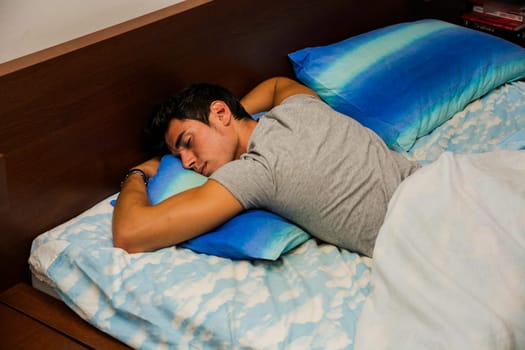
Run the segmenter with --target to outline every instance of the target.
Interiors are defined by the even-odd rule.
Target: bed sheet
[[[199,254],[180,247],[165,248],[153,253],[129,254],[113,247],[110,230],[112,209],[110,202],[115,195],[68,222],[40,235],[33,242],[29,263],[34,276],[52,286],[69,306],[90,323],[135,348],[150,349],[176,348],[225,349],[353,349],[356,324],[371,288],[371,260],[358,255],[312,239],[275,261],[237,261]],[[460,153],[504,149],[521,149],[525,143],[525,82],[514,82],[496,90],[474,102],[428,136],[421,138],[407,156],[426,164],[436,160],[445,150]]]
[[[81,316],[99,328],[135,348],[147,349],[178,348],[223,349],[347,349],[352,347],[355,323],[369,290],[370,259],[311,240],[274,262],[264,261],[237,261],[195,253],[187,249],[175,247],[165,248],[153,253],[129,254],[113,247],[110,230],[112,196],[73,220],[38,237],[33,244],[30,264],[36,277],[45,280],[55,288],[62,299]]]
[[[478,153],[496,150],[508,150],[525,149],[525,81],[516,81],[504,85],[494,90],[490,93],[472,102],[462,111],[457,113],[448,121],[437,128],[431,133],[419,139],[406,155],[410,159],[416,160],[422,164],[428,164],[436,160],[443,152],[462,153]]]
[[[435,162],[419,171],[402,183],[391,200],[389,210],[375,246],[372,279],[372,291],[364,306],[357,328],[355,348],[364,350],[401,349],[451,349],[506,350],[525,349],[525,150],[463,155],[444,154]]]

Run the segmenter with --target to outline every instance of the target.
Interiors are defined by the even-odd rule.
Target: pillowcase
[[[268,211],[251,209],[241,213],[214,230],[180,244],[179,245],[197,252],[234,259],[255,259],[276,260],[281,255],[298,246],[310,238],[309,234],[285,219]],[[167,155],[162,158],[156,175],[150,179],[147,189],[152,204],[156,204],[177,193],[203,184],[207,181],[206,177],[183,167],[179,159],[171,155]]]
[[[438,20],[422,20],[389,26],[350,38],[331,45],[303,49],[289,54],[297,79],[312,89],[334,109],[355,119],[378,134],[388,146],[399,151],[408,151],[418,137],[424,136],[459,112],[469,103],[504,83],[525,77],[525,49],[497,37],[477,31]]]

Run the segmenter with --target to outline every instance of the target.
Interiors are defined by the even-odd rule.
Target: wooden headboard
[[[372,6],[362,0],[271,0],[261,1],[231,0],[188,0],[162,10],[43,51],[8,62],[0,65],[0,260],[1,290],[29,278],[27,261],[31,242],[37,235],[71,218],[119,189],[119,181],[128,168],[145,159],[141,146],[141,129],[153,106],[178,89],[193,81],[207,81],[225,85],[240,96],[263,79],[276,75],[293,76],[286,54],[300,48],[334,42],[356,34],[393,23],[414,19],[405,0],[378,0]]]

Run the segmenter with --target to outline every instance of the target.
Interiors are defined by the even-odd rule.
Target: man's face
[[[210,125],[194,120],[187,119],[183,120],[173,119],[170,124],[165,136],[166,142],[172,154],[180,158],[184,167],[195,171],[205,176],[209,176],[221,166],[235,159],[236,144],[234,135],[231,129],[226,126],[216,115],[210,115],[209,121]]]

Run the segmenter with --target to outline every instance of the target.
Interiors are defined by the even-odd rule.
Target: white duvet
[[[371,278],[372,290],[365,304],[357,326],[355,349],[361,350],[400,349],[491,349],[525,349],[525,151],[503,151],[473,155],[454,155],[446,152],[435,162],[421,169],[400,186],[390,204],[388,213],[376,244]]]

